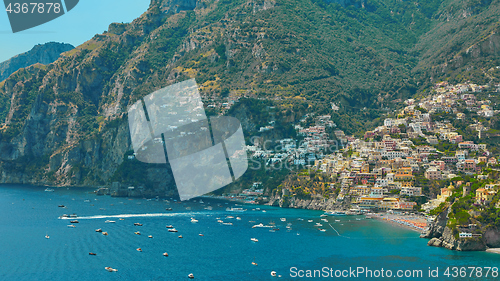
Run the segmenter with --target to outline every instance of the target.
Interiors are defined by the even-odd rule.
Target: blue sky
[[[53,41],[68,43],[77,46],[90,39],[96,34],[100,34],[107,29],[110,23],[115,22],[130,22],[146,11],[150,4],[150,0],[80,0],[77,6],[67,13],[45,24],[23,31],[14,34],[11,29],[7,14],[4,8],[4,5],[0,5],[3,9],[0,13],[0,62],[4,61],[18,54],[28,51],[35,45]]]

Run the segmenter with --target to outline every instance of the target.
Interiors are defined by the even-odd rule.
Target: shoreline
[[[421,233],[426,229],[427,223],[425,219],[412,216],[408,216],[388,214],[371,214],[370,217],[390,224],[408,229],[416,232]]]

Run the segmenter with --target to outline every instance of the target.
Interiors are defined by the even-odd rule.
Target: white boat
[[[256,238],[251,238],[251,241],[256,242],[258,242],[258,239]]]
[[[230,207],[226,208],[226,211],[238,212],[242,212],[246,211],[246,209],[239,207],[234,208],[236,207],[228,208]]]
[[[241,218],[240,217],[236,217],[236,220],[241,220]]]
[[[188,276],[189,277],[187,278],[194,279],[194,276],[191,272]]]
[[[219,223],[223,223],[223,221],[219,219],[219,220],[216,221]]]
[[[300,218],[296,219],[299,221],[303,221],[305,219]]]
[[[106,219],[105,223],[114,223],[117,221],[107,220]]]
[[[234,225],[230,222],[224,222],[221,224],[226,225]]]
[[[281,221],[284,222],[286,221],[286,218],[280,218]]]
[[[327,217],[327,215],[326,214],[322,214],[322,215],[319,216],[321,217]]]
[[[72,224],[68,225],[68,227],[75,228],[76,226]]]
[[[268,225],[263,225],[263,223],[259,223],[259,224],[252,226],[252,228],[271,228],[274,226]]]
[[[193,223],[197,223],[199,221],[194,218],[191,218],[191,222]]]
[[[233,219],[235,217],[231,216],[227,216],[226,219]]]
[[[166,228],[173,229],[171,228],[175,228],[171,225],[167,225]]]
[[[309,223],[312,223],[314,221],[312,220],[308,220]]]
[[[340,220],[335,220],[335,222],[340,222]]]
[[[278,274],[274,271],[271,271],[271,276],[276,277],[277,275]]]
[[[164,251],[163,256],[168,257],[168,253],[166,251],[165,253]]]
[[[319,227],[324,226],[320,223],[316,223],[316,226],[321,226]]]
[[[321,221],[328,223],[328,220],[326,219],[321,219]]]
[[[170,232],[177,232],[179,231],[174,228],[171,228],[167,230]]]
[[[109,267],[105,267],[105,269],[109,272],[116,272],[119,270]]]
[[[43,191],[48,192],[54,192],[54,189],[48,188],[47,188]]]
[[[324,229],[319,229],[319,231],[323,232],[327,231]]]
[[[45,235],[45,238],[48,239],[51,237],[49,235]]]

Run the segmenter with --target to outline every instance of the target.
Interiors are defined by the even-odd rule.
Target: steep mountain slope
[[[269,106],[277,106],[276,120],[283,124],[296,120],[307,112],[328,113],[341,128],[351,132],[369,126],[368,121],[377,117],[396,101],[413,95],[430,76],[437,79],[445,74],[433,72],[439,58],[452,59],[455,54],[432,44],[435,34],[447,34],[442,14],[456,2],[427,1],[423,3],[386,0],[373,1],[245,0],[153,0],[147,12],[130,24],[111,24],[108,31],[67,52],[55,62],[47,66],[37,65],[20,70],[0,84],[0,116],[5,117],[0,136],[0,165],[2,182],[20,182],[65,185],[106,185],[113,181],[139,185],[147,178],[146,189],[172,193],[173,185],[169,169],[163,165],[152,166],[124,160],[132,153],[126,115],[128,107],[140,98],[162,87],[195,77],[206,105],[217,104],[240,98],[251,98]],[[228,112],[241,119],[246,135],[256,133],[257,125],[268,121],[251,109],[260,108],[243,102]],[[340,112],[331,112],[330,102],[342,105]],[[481,15],[497,4],[492,2],[479,11]],[[225,112],[211,109],[209,113],[216,114]],[[477,36],[468,41],[478,44]],[[281,136],[290,131],[283,130]]]
[[[72,45],[64,43],[48,42],[50,43],[40,44],[35,46],[29,51],[15,56],[10,59],[0,63],[0,81],[2,81],[9,77],[10,75],[19,69],[38,63],[45,64],[43,65],[49,64],[53,62],[59,57],[61,53],[68,51],[74,48]]]

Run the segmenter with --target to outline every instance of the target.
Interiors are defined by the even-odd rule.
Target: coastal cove
[[[425,275],[417,280],[432,280],[427,275],[428,267],[439,267],[442,274],[446,267],[459,266],[499,266],[500,255],[486,252],[458,252],[445,249],[426,246],[428,240],[420,238],[416,232],[373,219],[368,221],[361,216],[327,217],[328,223],[321,220],[321,211],[292,209],[253,205],[237,206],[232,202],[203,198],[203,204],[197,201],[179,202],[150,199],[122,198],[94,195],[90,189],[76,188],[53,188],[54,192],[45,192],[43,187],[20,185],[0,185],[0,246],[4,253],[0,258],[0,280],[184,280],[192,272],[196,280],[276,280],[269,273],[275,270],[282,280],[294,280],[290,274],[290,267],[305,269],[364,267],[374,269],[408,270],[421,269]],[[78,222],[71,225],[69,220],[58,218],[64,214],[76,214]],[[273,224],[280,229],[270,233],[269,228],[251,227],[260,223],[267,225]],[[177,233],[168,232],[166,225],[171,225],[177,229]],[[226,208],[244,208],[243,212],[227,211]],[[106,272],[105,267],[116,268],[118,272]],[[325,232],[318,231],[317,223],[321,223]],[[468,280],[497,280],[482,277]],[[95,230],[100,228],[109,235],[103,235]],[[250,238],[257,238],[259,242],[253,242]],[[218,223],[218,218],[227,224]],[[198,222],[191,222],[194,217]],[[167,251],[168,257],[162,256]]]

